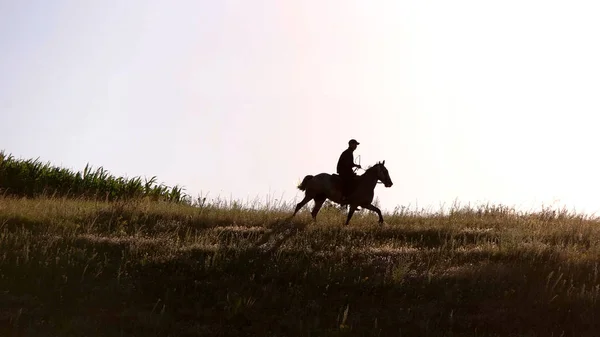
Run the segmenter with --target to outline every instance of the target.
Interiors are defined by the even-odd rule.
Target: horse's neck
[[[361,176],[361,182],[367,186],[371,187],[375,187],[378,181],[377,173],[373,170],[365,172],[366,173]]]

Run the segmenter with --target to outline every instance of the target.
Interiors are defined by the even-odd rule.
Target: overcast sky
[[[499,203],[527,210],[554,202],[579,211],[600,211],[600,137],[599,132],[600,94],[600,4],[596,1],[552,1],[512,0],[497,2],[474,0],[435,1],[257,0],[252,1],[62,0],[0,0],[0,148],[20,158],[36,158],[81,171],[85,165],[102,166],[117,175],[157,177],[168,185],[183,184],[189,193],[244,200],[272,196],[290,201],[301,196],[295,187],[304,175],[335,171],[336,161],[351,137],[362,143],[355,153],[364,168],[384,159],[395,185],[390,189],[378,186],[375,192],[384,208],[391,211],[396,205],[437,209],[458,199],[462,204]]]

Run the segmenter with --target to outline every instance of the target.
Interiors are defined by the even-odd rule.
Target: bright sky
[[[384,159],[395,185],[388,189],[379,184],[375,193],[386,211],[400,205],[436,210],[457,200],[462,204],[499,203],[527,210],[556,202],[576,211],[598,212],[600,179],[598,116],[600,112],[600,4],[596,1],[552,1],[512,0],[497,2],[473,0],[435,1],[292,1],[270,0],[241,1],[75,0],[0,0],[0,148],[20,158],[36,158],[81,171],[88,162],[118,175],[157,177],[168,185],[183,184],[189,193],[245,200],[270,196],[291,201],[302,196],[295,186],[304,175],[335,171],[336,161],[351,137],[362,143],[355,153],[364,168]]]

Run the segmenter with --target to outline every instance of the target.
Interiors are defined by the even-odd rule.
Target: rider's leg
[[[354,188],[356,182],[355,180],[357,176],[354,172],[341,176],[342,180],[342,204],[347,204],[348,202],[349,197],[351,194]]]
[[[346,204],[347,202],[347,197],[349,189],[348,188],[349,184],[349,180],[347,175],[340,175],[341,180],[342,182],[342,186],[341,190],[342,194],[342,199],[341,201],[342,205]]]

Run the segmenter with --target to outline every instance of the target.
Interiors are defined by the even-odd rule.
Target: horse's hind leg
[[[326,199],[326,197],[320,195],[316,197],[315,196],[314,202],[315,200],[315,204],[311,213],[312,216],[314,221],[316,221],[316,217],[323,204]]]
[[[352,203],[349,207],[349,210],[346,223],[344,224],[347,225],[348,225],[357,207],[356,205],[352,205]]]
[[[292,216],[292,217],[295,216],[298,211],[312,199],[313,198],[305,194],[305,196],[302,201],[300,201],[297,205],[295,210]]]

